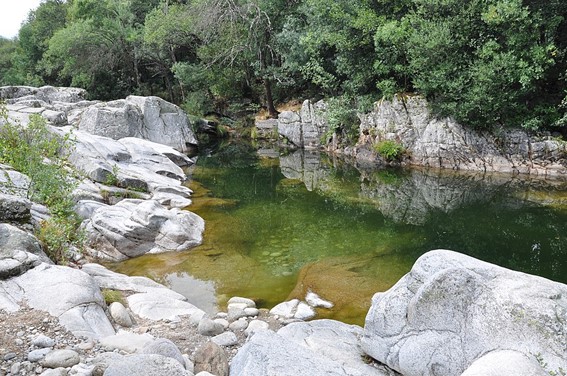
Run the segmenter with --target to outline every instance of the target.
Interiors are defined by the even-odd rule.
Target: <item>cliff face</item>
[[[391,140],[403,146],[405,150],[405,157],[401,164],[447,169],[528,174],[556,178],[567,178],[567,142],[555,138],[548,134],[540,135],[533,135],[522,129],[499,129],[493,132],[479,131],[464,127],[450,118],[437,119],[429,111],[426,100],[415,95],[386,101],[376,102],[372,111],[365,114],[360,114],[359,139],[354,147],[342,147],[334,140],[324,146],[320,142],[323,135],[328,132],[325,116],[326,107],[324,103],[318,102],[313,104],[306,100],[300,112],[285,112],[281,114],[277,124],[279,134],[300,148],[315,147],[324,147],[333,152],[352,156],[362,163],[379,164],[383,162],[374,150],[374,145],[385,140]],[[302,135],[311,134],[316,127],[318,137],[309,137],[309,141]]]

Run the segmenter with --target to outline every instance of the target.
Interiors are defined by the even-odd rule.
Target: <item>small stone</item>
[[[80,362],[80,358],[78,353],[72,350],[54,350],[47,354],[43,360],[41,361],[41,365],[48,368],[71,367],[79,363]]]
[[[4,355],[4,360],[7,361],[12,359],[16,357],[18,355],[15,353],[11,352]]]
[[[269,325],[265,322],[260,320],[252,320],[249,324],[247,329],[245,331],[246,334],[249,335],[258,331],[267,330],[269,329]]]
[[[232,332],[228,331],[230,332],[225,332],[211,338],[211,342],[212,341],[218,345],[224,347],[236,345],[238,342],[237,336]]]
[[[252,300],[247,298],[239,297],[233,297],[228,300],[228,305],[236,303],[241,303],[246,304],[246,307],[252,308],[256,308],[256,303]]]
[[[225,319],[214,319],[213,321],[222,325],[225,330],[229,327],[229,322]]]
[[[217,318],[221,318],[226,319],[228,316],[228,314],[224,312],[218,312],[216,315]]]
[[[249,325],[247,321],[244,319],[240,319],[233,322],[229,325],[229,329],[233,331],[241,331],[245,330],[248,326]]]
[[[39,335],[32,340],[32,345],[33,345],[39,348],[44,348],[53,347],[55,344],[55,340],[42,334]]]
[[[258,316],[259,312],[260,311],[256,308],[248,308],[244,309],[245,316]]]
[[[316,313],[313,308],[306,303],[304,302],[300,302],[297,307],[296,311],[294,315],[294,318],[302,320],[307,320],[312,318],[316,316]]]
[[[199,372],[204,371],[209,372],[217,376],[229,376],[229,366],[228,359],[223,349],[218,345],[213,342],[208,342],[200,347],[196,350],[194,357],[194,372],[198,374]]]
[[[200,320],[200,321],[197,329],[199,334],[206,336],[214,336],[219,334],[223,332],[224,331],[224,327],[223,325],[212,320],[208,318],[204,318]]]
[[[228,321],[233,321],[246,316],[245,309],[250,307],[245,303],[232,303],[228,305]]]
[[[52,369],[48,369],[42,372],[41,375],[42,376],[66,376],[68,375],[68,371],[65,368],[61,367],[57,367],[59,368]]]
[[[12,375],[18,375],[20,371],[21,367],[21,363],[20,362],[16,362],[10,367],[10,371]]]
[[[141,351],[141,353],[146,354],[155,354],[160,355],[174,359],[178,361],[181,365],[185,367],[185,361],[181,353],[176,345],[172,341],[168,339],[160,338],[146,344]]]
[[[34,350],[28,353],[27,357],[28,361],[33,362],[38,362],[44,358],[51,350],[50,348],[44,348],[42,349]]]
[[[331,302],[323,299],[318,295],[317,294],[312,292],[313,291],[308,291],[308,292],[305,299],[308,305],[315,308],[320,307],[328,309],[332,308],[335,305]]]
[[[119,325],[123,327],[132,327],[133,323],[130,315],[128,311],[124,306],[124,305],[119,302],[113,302],[109,308],[110,313],[114,321]]]
[[[19,346],[23,345],[24,343],[24,341],[22,339],[18,338],[16,339],[15,339],[14,343]]]
[[[194,376],[216,376],[206,371],[202,371],[197,374]]]

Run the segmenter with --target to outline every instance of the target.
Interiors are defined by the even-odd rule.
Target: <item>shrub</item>
[[[355,144],[358,141],[360,120],[357,115],[357,109],[353,101],[343,97],[329,99],[328,108],[326,114],[326,118],[329,128],[329,133],[324,136],[327,140],[321,140],[326,143],[333,133],[338,134],[346,144],[351,145]]]
[[[65,150],[70,150],[70,135],[60,136],[50,131],[45,120],[38,115],[31,115],[29,124],[25,127],[18,124],[14,124],[8,119],[7,112],[4,106],[0,106],[0,118],[2,124],[0,128],[0,162],[7,164],[30,178],[31,183],[28,195],[31,200],[46,205],[49,209],[52,217],[42,223],[36,234],[39,240],[43,243],[46,253],[57,263],[63,263],[67,261],[67,250],[73,245],[82,247],[82,234],[78,231],[81,221],[74,211],[74,203],[70,194],[75,186],[75,181],[71,175],[72,170],[67,166]]]
[[[374,146],[374,150],[386,161],[391,162],[399,161],[402,157],[406,149],[399,143],[395,141],[391,140],[383,140],[378,143]]]
[[[114,302],[118,302],[124,305],[124,299],[122,294],[120,291],[108,289],[102,289],[101,292],[104,299],[107,305],[109,305],[113,303]]]

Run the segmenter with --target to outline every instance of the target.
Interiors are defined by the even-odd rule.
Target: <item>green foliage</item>
[[[358,140],[359,134],[360,119],[358,118],[356,105],[351,100],[346,97],[336,97],[328,101],[328,109],[326,112],[326,118],[329,129],[329,134],[325,135],[326,140],[322,141],[326,143],[333,133],[337,134],[341,139],[342,142],[348,145],[353,145]]]
[[[119,182],[118,175],[119,171],[119,167],[116,164],[112,166],[112,170],[107,176],[104,184],[108,186],[118,186]]]
[[[406,149],[399,143],[395,141],[391,140],[384,140],[374,145],[374,149],[382,158],[388,162],[395,162],[401,160],[402,157]]]
[[[30,116],[30,122],[26,127],[11,123],[8,118],[5,107],[0,107],[0,116],[3,120],[3,124],[0,129],[0,161],[27,175],[31,180],[29,195],[31,200],[45,205],[50,209],[51,218],[43,223],[38,231],[38,238],[44,245],[47,254],[56,262],[66,262],[66,251],[70,245],[81,246],[82,236],[78,228],[81,221],[73,210],[74,203],[71,197],[71,193],[75,185],[69,168],[66,164],[65,153],[70,147],[70,139],[68,135],[63,137],[49,131],[44,119],[37,115]]]
[[[106,304],[109,305],[115,302],[118,302],[124,305],[125,303],[124,298],[121,292],[117,290],[106,289],[102,289],[101,292]]]

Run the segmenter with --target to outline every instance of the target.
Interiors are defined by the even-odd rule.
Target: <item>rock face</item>
[[[383,140],[390,140],[403,145],[406,151],[405,164],[447,169],[474,171],[487,171],[528,174],[549,177],[567,178],[567,143],[547,135],[533,135],[522,129],[500,129],[492,133],[477,131],[464,127],[449,118],[437,119],[430,113],[426,100],[418,96],[395,97],[392,101],[383,100],[376,102],[372,111],[365,114],[360,114],[359,140],[354,147],[342,147],[322,138],[328,131],[325,118],[326,105],[321,101],[314,104],[308,101],[304,102],[301,110],[297,112],[285,111],[280,114],[277,125],[279,134],[296,146],[302,148],[325,147],[331,151],[348,155],[356,158],[358,163],[377,165],[383,163],[372,147]]]
[[[303,102],[300,112],[288,111],[283,111],[279,116],[277,122],[277,129],[279,134],[284,137],[297,147],[304,148],[319,148],[322,140],[328,131],[328,127],[324,115],[327,108],[325,102],[321,101],[314,103],[308,100]],[[260,127],[263,125],[261,122]]]
[[[449,118],[437,119],[431,114],[424,99],[417,96],[410,96],[376,103],[373,111],[361,116],[360,137],[358,146],[371,145],[382,140],[394,140],[400,142],[408,150],[410,157],[409,164],[439,168],[533,174],[545,176],[563,176],[567,175],[566,144],[549,136],[530,136],[527,131],[518,129],[502,129],[497,133],[478,132],[462,126]]]
[[[79,129],[89,133],[111,138],[116,140],[127,137],[136,137],[167,145],[179,151],[186,152],[190,145],[196,145],[197,141],[192,131],[186,114],[178,107],[157,97],[150,97],[130,96],[125,99],[93,105],[84,112],[79,123]]]
[[[427,253],[418,259],[411,271],[389,290],[374,296],[364,329],[363,350],[372,357],[405,375],[459,375],[470,367],[475,367],[464,374],[477,375],[479,370],[488,367],[513,370],[506,374],[523,374],[526,364],[537,365],[536,355],[546,364],[549,370],[567,369],[567,319],[567,286],[542,278],[508,270],[461,254],[444,250],[438,250]],[[516,352],[518,356],[487,355],[495,352],[504,351]],[[518,357],[526,358],[521,363]]]

